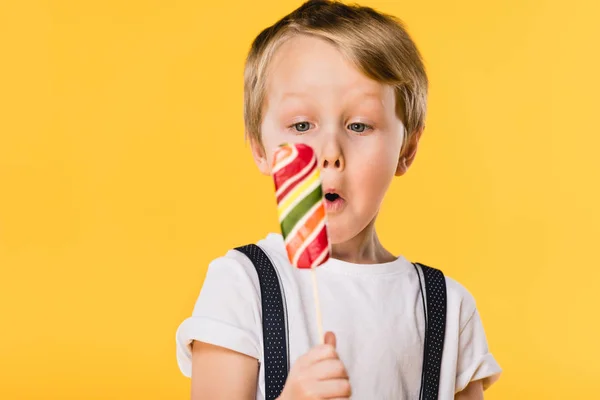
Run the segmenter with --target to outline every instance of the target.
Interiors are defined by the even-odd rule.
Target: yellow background
[[[278,228],[271,180],[258,174],[243,139],[242,100],[242,66],[249,44],[259,31],[299,5],[300,1],[32,1],[2,0],[0,10],[0,399],[188,399],[190,381],[179,372],[175,357],[175,332],[179,323],[190,314],[209,261],[234,246],[255,241]],[[417,159],[408,175],[395,181],[377,223],[383,240],[394,252],[439,267],[465,285],[477,299],[492,352],[506,372],[488,393],[486,399],[599,399],[600,351],[598,316],[600,226],[598,96],[600,92],[599,5],[594,1],[423,1],[366,1],[362,3],[402,17],[424,54],[431,82],[430,106],[427,127]]]

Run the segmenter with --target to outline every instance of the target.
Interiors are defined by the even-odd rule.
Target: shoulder
[[[453,278],[445,275],[447,298],[447,310],[449,319],[459,320],[460,330],[465,326],[475,313],[477,308],[475,299],[471,292],[463,285]]]
[[[455,279],[450,276],[442,269],[434,267],[430,267],[428,268],[440,270],[444,275],[445,285],[446,289],[447,307],[449,309],[458,309],[462,310],[467,314],[471,313],[476,309],[476,305],[474,297],[469,290]]]
[[[203,284],[203,288],[208,285],[225,286],[233,286],[241,284],[245,284],[258,287],[258,281],[253,263],[248,257],[238,250],[231,249],[224,254],[214,259],[209,263],[205,279]]]
[[[445,275],[445,278],[448,298],[461,303],[467,306],[475,307],[475,301],[474,297],[468,289],[463,285],[453,278]]]
[[[260,281],[254,261],[256,261],[257,252],[265,254],[269,264],[274,267],[279,279],[285,281],[289,280],[290,268],[286,268],[287,255],[285,249],[282,238],[279,235],[271,234],[265,238],[260,240],[256,244],[255,251],[250,257],[236,247],[229,250],[223,255],[212,260],[209,264],[202,290],[210,290],[211,286],[218,290],[231,290],[240,289],[240,286],[245,286],[245,292],[249,288],[253,288],[253,295],[256,297],[260,296]],[[259,266],[264,270],[265,266]]]
[[[456,280],[450,276],[442,269],[433,266],[428,268],[440,270],[444,275],[446,294],[446,316],[447,328],[454,328],[459,332],[465,327],[476,311],[476,303],[474,297],[468,289]],[[437,292],[436,282],[432,281],[433,285],[427,284],[427,290],[432,289]]]

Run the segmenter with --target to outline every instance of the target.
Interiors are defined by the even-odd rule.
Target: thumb
[[[324,343],[333,346],[335,349],[336,347],[336,337],[334,333],[332,332],[326,332],[325,336],[324,337]]]

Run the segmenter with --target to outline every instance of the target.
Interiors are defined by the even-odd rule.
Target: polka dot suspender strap
[[[421,268],[425,283],[425,295],[423,299],[425,315],[425,338],[422,377],[420,399],[425,400],[437,400],[438,396],[442,357],[444,341],[446,318],[446,284],[444,275],[440,270],[417,263]],[[421,275],[417,269],[420,283],[421,283]],[[421,286],[421,292],[423,295],[423,289]]]
[[[274,400],[281,394],[288,375],[289,363],[286,324],[283,293],[281,289],[279,278],[275,268],[266,254],[258,245],[250,244],[235,249],[246,255],[253,263],[258,275],[260,285],[262,309],[262,315],[264,362],[266,400]]]

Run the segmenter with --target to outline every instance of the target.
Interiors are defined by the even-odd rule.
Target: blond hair
[[[271,26],[263,30],[254,40],[246,60],[244,75],[244,116],[246,135],[262,143],[260,129],[265,96],[268,65],[278,47],[286,40],[297,34],[312,35],[325,40],[332,44],[365,75],[374,80],[394,87],[396,100],[396,114],[404,124],[409,137],[423,128],[427,105],[428,80],[420,53],[401,22],[396,17],[378,12],[371,8],[357,5],[346,5],[338,1],[322,0],[310,0]]]

